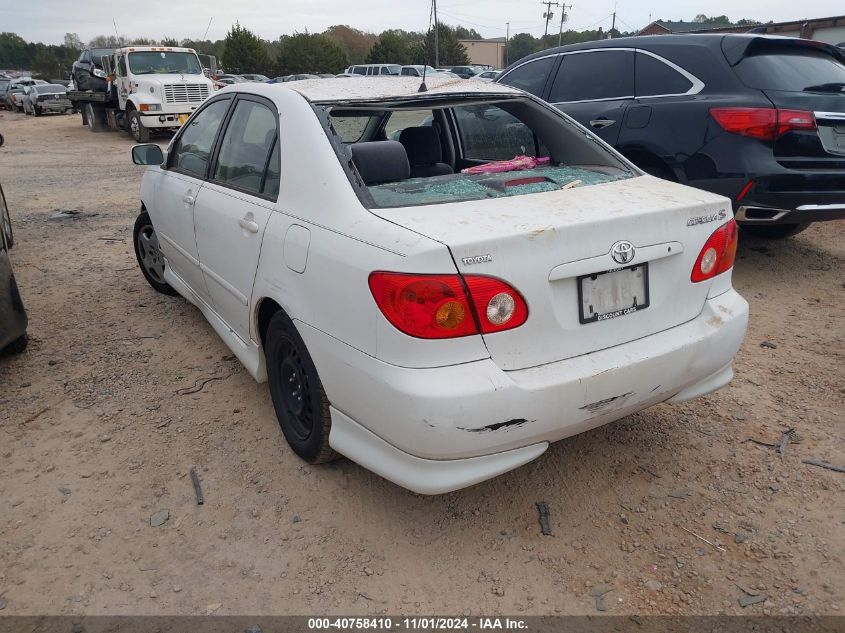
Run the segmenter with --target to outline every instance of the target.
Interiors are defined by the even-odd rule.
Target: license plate
[[[181,114],[179,115],[178,116],[178,121],[181,127],[188,119],[190,116],[190,114]]]
[[[580,322],[584,324],[607,320],[623,316],[647,308],[649,304],[648,263],[634,266],[578,277],[578,289],[580,309]]]

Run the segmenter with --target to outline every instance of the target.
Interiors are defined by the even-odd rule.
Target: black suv
[[[768,238],[786,237],[804,229],[810,222],[845,218],[845,51],[817,41],[742,34],[644,36],[582,43],[544,51],[522,59],[504,71],[496,81],[529,91],[549,102],[590,129],[648,173],[724,195],[732,200],[737,220],[747,231]]]
[[[107,48],[94,48],[83,50],[78,60],[73,63],[72,68],[72,77],[77,90],[89,90],[101,92],[106,92],[108,88],[107,76],[102,64],[102,57],[112,55],[115,49]]]

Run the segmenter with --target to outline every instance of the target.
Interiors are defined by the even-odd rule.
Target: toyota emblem
[[[614,261],[623,265],[630,263],[635,258],[635,248],[631,242],[624,240],[616,243],[611,247],[611,255]]]

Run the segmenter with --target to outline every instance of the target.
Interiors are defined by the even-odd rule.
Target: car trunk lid
[[[689,277],[701,248],[713,231],[730,218],[729,201],[713,194],[644,176],[586,187],[504,198],[386,209],[371,209],[374,214],[445,244],[450,250],[459,273],[497,276],[521,292],[529,307],[528,321],[518,328],[484,335],[484,340],[493,360],[504,370],[517,370],[577,356],[641,338],[691,320],[701,313],[711,282],[693,284]],[[622,264],[611,255],[613,246],[628,243],[634,248],[633,257]],[[609,270],[620,273],[600,281]]]

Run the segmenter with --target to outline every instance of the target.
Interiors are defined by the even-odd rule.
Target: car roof
[[[427,93],[419,93],[421,77],[373,77],[361,82],[340,81],[336,78],[310,79],[291,83],[266,85],[271,90],[294,90],[311,102],[338,102],[404,99],[417,96],[446,96],[464,94],[485,94],[493,96],[515,96],[523,94],[521,91],[502,84],[493,84],[482,82],[469,82],[458,78],[430,76],[426,78]],[[247,89],[246,85],[225,89]]]
[[[732,45],[744,50],[753,43],[772,42],[784,43],[797,46],[810,46],[827,50],[836,51],[834,46],[815,41],[783,36],[747,33],[709,33],[705,34],[674,34],[637,36],[589,41],[547,49],[525,57],[511,64],[509,69],[534,59],[560,53],[591,49],[612,48],[634,48],[650,50],[654,47],[663,48],[669,46],[703,46],[717,49],[723,45]]]

